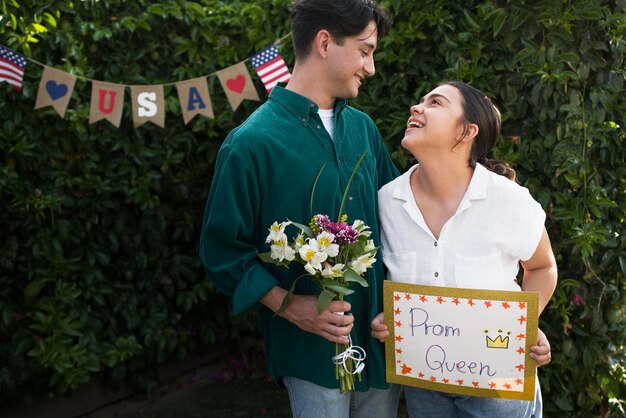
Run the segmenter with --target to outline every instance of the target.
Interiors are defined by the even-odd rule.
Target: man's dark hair
[[[311,53],[313,40],[319,31],[325,29],[330,33],[336,43],[341,44],[346,37],[357,35],[363,31],[372,20],[376,23],[379,39],[387,33],[390,25],[390,20],[386,12],[373,0],[294,0],[291,15],[292,36],[296,58],[304,59]]]

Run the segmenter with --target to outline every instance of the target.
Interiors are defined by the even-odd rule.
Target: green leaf
[[[310,227],[307,226],[296,222],[292,222],[292,226],[293,225],[300,229],[307,237],[311,238],[314,236],[313,232]]]
[[[340,284],[336,281],[332,279],[324,279],[322,282],[322,286],[326,289],[330,289],[336,293],[343,295],[349,295],[355,292],[354,291],[354,290],[347,288],[347,287]]]
[[[317,302],[317,313],[320,314],[329,306],[330,302],[334,300],[335,299],[337,295],[334,293],[330,291],[326,290],[322,290],[322,291],[319,296]]]
[[[360,285],[364,287],[368,287],[369,285],[366,279],[351,269],[347,269],[344,273],[344,277],[345,281],[350,282],[355,282],[360,284]]]

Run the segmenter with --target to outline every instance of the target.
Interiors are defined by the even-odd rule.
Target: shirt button
[[[302,122],[306,122],[306,119],[304,118],[302,118]]]
[[[436,247],[438,246],[438,242],[435,241],[434,244],[435,248]]]
[[[317,125],[317,129],[320,129],[320,125]]]
[[[348,200],[349,199],[351,202],[353,200],[353,196],[349,196]]]
[[[434,277],[438,277],[439,275],[438,271],[437,273],[436,271],[434,274]]]
[[[310,105],[311,109],[312,108],[315,106],[312,102]]]

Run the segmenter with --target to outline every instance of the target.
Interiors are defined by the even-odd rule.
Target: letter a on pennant
[[[198,114],[206,116],[209,118],[213,119],[214,115],[211,102],[210,95],[205,77],[202,77],[180,82],[176,84],[182,111],[184,122],[186,124]]]
[[[164,127],[165,115],[163,85],[149,85],[145,86],[131,86],[131,92],[133,111],[133,116],[134,126],[138,127],[149,121],[162,128]]]
[[[92,124],[100,120],[105,119],[115,126],[119,128],[123,109],[124,95],[125,85],[107,83],[93,80],[92,83],[92,89],[90,107],[89,123]]]

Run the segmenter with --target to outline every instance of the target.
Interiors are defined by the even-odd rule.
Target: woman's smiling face
[[[456,87],[449,85],[442,85],[435,88],[422,99],[420,103],[411,107],[405,135],[402,141],[402,147],[412,152],[422,147],[433,148],[444,148],[449,151],[461,138],[465,129],[463,103],[463,98],[460,92]]]

